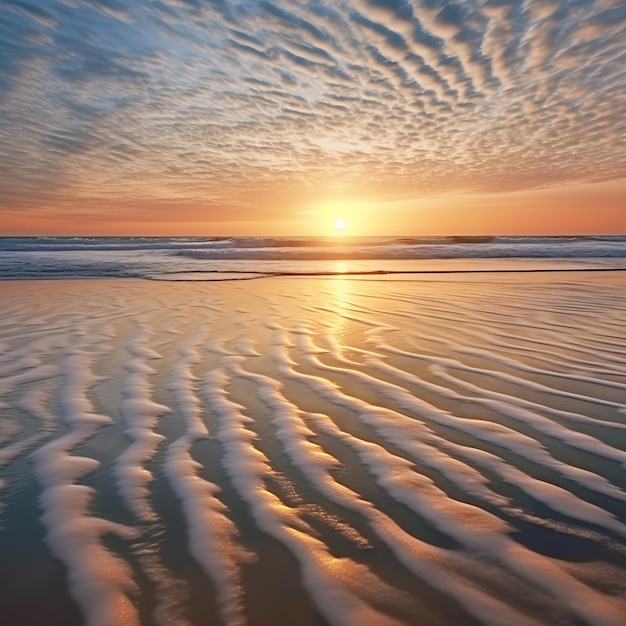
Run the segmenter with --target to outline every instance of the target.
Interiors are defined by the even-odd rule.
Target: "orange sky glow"
[[[159,218],[140,222],[130,206],[127,216],[112,216],[104,209],[77,221],[74,215],[83,213],[80,207],[51,210],[6,212],[2,235],[134,235],[139,234],[159,236],[192,235],[271,235],[362,236],[411,234],[428,235],[461,235],[504,234],[521,235],[564,234],[626,234],[626,181],[618,180],[601,183],[575,184],[554,188],[493,194],[442,195],[420,199],[385,202],[331,200],[299,210],[286,207],[271,220],[257,219],[229,220],[229,209],[217,210],[213,207],[184,206],[181,212],[175,202],[170,209],[157,203]],[[345,219],[345,227],[338,231],[334,226],[338,218]]]

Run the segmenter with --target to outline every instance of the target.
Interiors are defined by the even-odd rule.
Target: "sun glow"
[[[345,220],[342,218],[337,218],[334,225],[336,230],[339,231],[343,230],[345,228],[346,224]]]

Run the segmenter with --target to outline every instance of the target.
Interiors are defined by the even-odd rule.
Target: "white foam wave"
[[[339,626],[353,626],[358,623],[367,626],[397,626],[399,622],[377,611],[345,589],[346,578],[375,579],[368,570],[345,558],[339,559],[331,556],[325,544],[315,538],[312,529],[300,519],[295,510],[287,506],[271,492],[265,489],[262,478],[271,474],[267,458],[251,444],[254,436],[245,426],[245,419],[240,406],[228,400],[224,391],[228,378],[219,370],[214,370],[205,376],[203,388],[208,399],[219,417],[219,428],[217,436],[224,448],[224,467],[237,491],[250,507],[255,520],[260,528],[286,546],[299,562],[304,584],[318,610],[331,624]]]
[[[197,347],[201,338],[193,338],[178,350],[181,357],[174,369],[170,386],[177,400],[177,407],[185,423],[185,434],[169,446],[165,464],[166,471],[175,492],[182,502],[189,538],[189,547],[191,554],[214,584],[217,592],[221,615],[225,624],[229,626],[245,625],[246,619],[239,563],[245,552],[235,543],[236,533],[235,526],[228,516],[226,507],[217,496],[220,490],[215,484],[199,477],[197,472],[202,466],[191,456],[191,446],[195,440],[208,436],[208,431],[200,416],[200,403],[195,392],[195,380],[190,367],[200,359]]]
[[[43,512],[42,522],[47,531],[46,541],[55,555],[65,564],[71,593],[81,609],[87,626],[109,626],[113,624],[128,626],[139,626],[139,615],[130,595],[137,591],[129,568],[124,561],[110,553],[102,544],[101,537],[107,533],[114,533],[128,539],[136,536],[134,529],[89,515],[89,505],[94,492],[91,488],[74,483],[79,479],[99,466],[99,462],[93,458],[69,455],[72,449],[90,437],[99,426],[110,421],[106,416],[94,414],[86,392],[95,378],[90,372],[90,357],[84,350],[84,341],[79,339],[74,346],[67,348],[61,371],[63,381],[60,396],[64,419],[70,430],[66,434],[39,448],[34,454],[37,477],[43,488],[40,501]]]
[[[530,425],[537,431],[548,435],[574,448],[586,451],[603,458],[615,461],[626,467],[626,452],[619,450],[600,441],[594,437],[571,430],[541,416],[525,407],[515,406],[515,398],[512,398],[513,403],[494,398],[497,394],[493,392],[484,391],[474,385],[452,377],[445,377],[456,385],[471,391],[481,393],[492,397],[484,398],[474,398],[473,401],[489,407],[502,414],[515,419],[522,423]],[[599,423],[605,427],[620,430],[626,428],[626,425],[603,421]],[[626,493],[620,490],[610,490],[610,495],[626,501]],[[446,373],[439,370],[438,374],[444,379]],[[590,423],[598,424],[599,420],[595,420]],[[564,415],[564,411],[556,414]],[[602,492],[607,493],[606,488]]]
[[[226,514],[226,508],[217,496],[220,490],[216,485],[199,477],[196,471],[202,466],[189,454],[194,437],[186,435],[171,444],[168,450],[165,466],[166,472],[175,492],[181,501],[189,535],[189,548],[192,555],[215,586],[222,619],[227,626],[243,626],[246,622],[243,598],[244,594],[240,581],[240,569],[238,564],[244,552],[235,544],[236,531],[235,526]]]
[[[447,498],[430,480],[408,471],[412,463],[389,454],[387,450],[371,442],[364,442],[338,429],[329,419],[322,416],[313,416],[319,428],[346,442],[357,450],[362,460],[377,477],[379,481],[394,497],[431,521],[439,528],[469,547],[488,553],[528,580],[548,590],[576,614],[595,623],[616,624],[620,609],[548,562],[502,536],[507,527],[497,519],[476,508]],[[610,514],[598,507],[582,501],[563,489],[531,478],[485,451],[477,450],[475,454],[487,455],[493,460],[493,464],[482,463],[466,451],[474,449],[440,440],[441,445],[472,461],[497,473],[546,505],[573,518],[587,521],[623,535],[625,527]],[[293,378],[308,382],[310,386],[330,400],[358,411],[361,418],[388,434],[395,430],[398,435],[392,440],[407,450],[402,441],[414,443],[415,436],[421,432],[422,426],[409,418],[373,407],[339,392],[335,386],[322,379],[295,372],[285,356],[275,352],[275,356],[281,363],[281,372]],[[307,355],[307,360],[324,369],[337,372],[338,368],[322,365],[314,356],[305,334],[301,341],[302,353]],[[384,413],[391,426],[380,428],[380,419]],[[436,450],[422,448],[424,455],[419,457],[421,461]],[[408,449],[414,452],[414,446],[409,444]],[[439,439],[431,435],[431,442]],[[456,520],[463,520],[462,527]],[[275,345],[282,344],[279,338]]]
[[[470,397],[463,396],[451,389],[426,382],[413,375],[375,359],[368,359],[368,366],[387,373],[418,388],[423,388],[442,396],[462,402],[469,402],[489,407],[497,413],[512,418],[525,425],[531,426],[537,431],[551,436],[573,447],[590,452],[604,458],[622,463],[626,463],[626,453],[607,445],[593,437],[566,428],[522,406],[517,399],[484,389],[448,375],[441,366],[431,366],[431,371],[441,378],[448,380],[456,386],[477,394]],[[576,476],[587,487],[593,486],[594,490],[622,501],[626,501],[626,493],[603,478],[579,468],[568,468],[554,459],[548,459],[545,453],[536,451],[528,457],[537,460],[541,458],[544,465],[555,468],[568,477]],[[498,399],[503,397],[510,398],[514,404]],[[607,423],[618,429],[624,425]],[[559,416],[572,414],[554,411]],[[584,420],[584,416],[580,416],[580,420]]]
[[[444,574],[437,564],[445,560],[445,553],[406,533],[389,518],[375,509],[372,504],[346,487],[335,482],[329,475],[329,470],[335,466],[336,461],[316,445],[306,439],[306,435],[315,434],[297,420],[298,410],[279,395],[280,384],[267,377],[244,371],[230,360],[230,367],[239,375],[254,379],[261,385],[260,392],[262,398],[271,407],[277,427],[277,434],[290,458],[316,486],[321,492],[332,500],[361,514],[392,551],[398,560],[419,577],[423,578],[440,591],[451,596],[471,614],[487,623],[494,624],[512,620],[518,624],[531,624],[532,620],[499,602],[482,591],[463,580],[455,579],[451,572]],[[273,356],[282,374],[295,379],[316,383],[314,377],[296,373],[284,349],[286,344],[284,331],[279,328],[274,340]],[[501,522],[474,507],[458,502],[452,505],[464,510],[463,515],[467,518],[471,509],[475,517],[483,517],[483,525],[489,517],[492,527],[502,527]],[[306,414],[308,418],[314,420],[317,425],[325,423],[334,435],[344,436],[325,416]],[[412,464],[395,456],[396,462],[404,471]],[[317,391],[328,392],[330,384],[313,385]],[[432,485],[431,480],[415,475],[415,480]],[[421,514],[428,507],[422,503]],[[331,386],[330,393],[335,394]]]
[[[606,600],[583,585],[549,561],[510,540],[505,534],[510,530],[500,519],[476,507],[451,499],[429,479],[412,471],[412,463],[389,453],[386,449],[375,443],[361,440],[340,430],[328,419],[323,416],[316,416],[316,423],[320,429],[345,442],[356,451],[361,460],[385,490],[395,499],[404,504],[438,528],[468,548],[499,562],[528,581],[553,594],[561,603],[583,619],[589,619],[594,623],[613,623],[613,617],[618,614],[618,607],[605,609]],[[554,497],[554,493],[546,493],[543,500]]]
[[[461,431],[481,440],[494,444],[543,466],[551,468],[568,478],[591,490],[599,491],[623,500],[626,494],[603,478],[589,471],[568,465],[553,458],[537,441],[526,435],[494,422],[455,416],[439,409],[412,395],[403,388],[388,382],[382,381],[362,372],[326,366],[315,360],[316,365],[325,370],[344,373],[364,381],[392,400],[395,406],[401,407],[419,418]],[[602,509],[577,498],[563,489],[559,511],[563,513],[567,509],[572,517],[591,522],[620,534],[624,534],[626,527]],[[564,499],[571,500],[570,506],[565,507]]]
[[[151,398],[151,387],[148,377],[155,372],[148,364],[150,360],[160,358],[158,354],[147,347],[146,343],[151,334],[147,326],[140,325],[138,334],[126,349],[134,356],[126,362],[125,367],[128,373],[122,385],[122,391],[125,396],[119,412],[126,425],[125,433],[131,440],[131,445],[118,457],[115,470],[118,488],[128,508],[142,521],[148,523],[154,522],[158,519],[147,500],[148,485],[153,476],[143,465],[153,457],[159,444],[165,438],[154,431],[159,416],[169,411],[168,407],[153,402]]]

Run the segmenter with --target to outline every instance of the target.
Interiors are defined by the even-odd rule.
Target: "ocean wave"
[[[208,238],[0,238],[0,279],[35,278],[108,277],[148,278],[166,280],[232,280],[267,275],[381,273],[433,271],[428,262],[450,265],[451,270],[476,271],[479,265],[484,269],[516,269],[532,267],[536,269],[594,269],[626,267],[626,237],[492,237],[488,238],[456,237],[301,238],[255,237]]]

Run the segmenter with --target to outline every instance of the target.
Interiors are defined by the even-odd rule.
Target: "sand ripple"
[[[286,626],[515,625],[545,624],[618,626],[626,624],[626,288],[621,275],[474,277],[396,281],[350,278],[269,278],[247,283],[162,283],[135,281],[95,281],[8,283],[0,307],[0,516],[1,573],[27,589],[36,582],[40,606],[0,591],[0,623],[31,623],[43,610],[56,625],[177,624]]]

